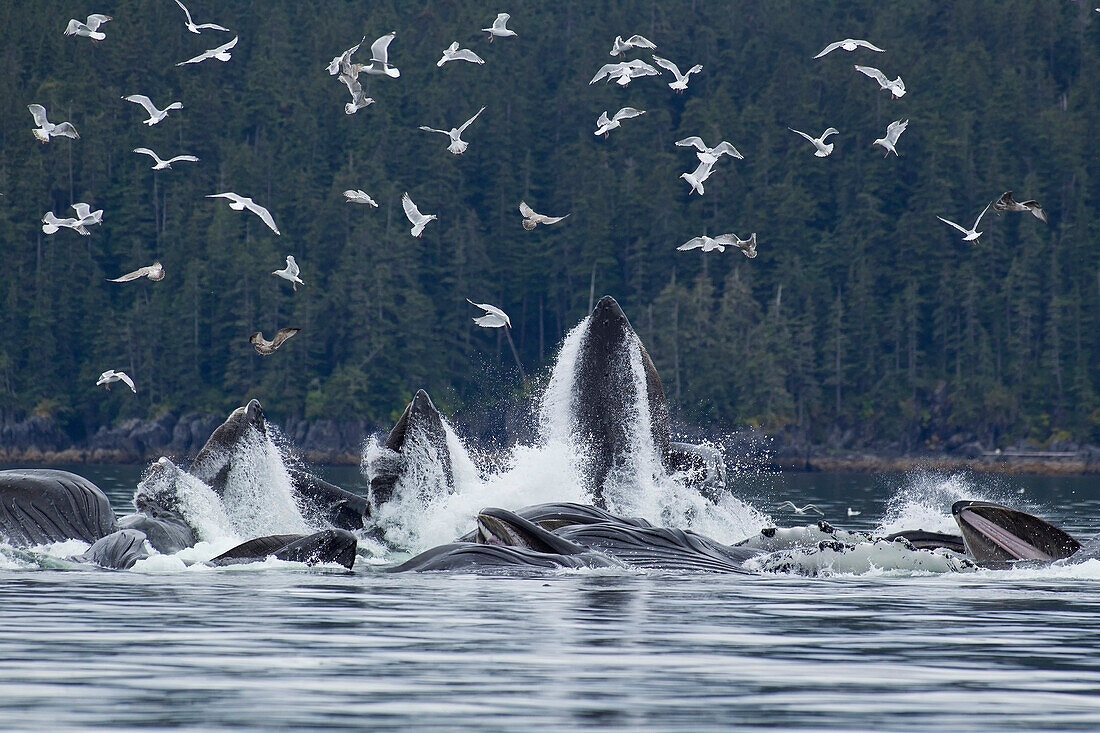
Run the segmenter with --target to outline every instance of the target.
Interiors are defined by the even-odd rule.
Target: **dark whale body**
[[[23,547],[75,539],[93,543],[117,530],[115,514],[106,495],[94,484],[81,476],[65,471],[49,469],[18,469],[0,471],[0,538],[14,546]]]
[[[1004,567],[1018,561],[1050,562],[1071,557],[1081,549],[1081,543],[1064,531],[1035,516],[991,502],[975,501],[958,501],[952,507],[952,513],[961,530],[967,550],[979,563],[988,567]]]
[[[290,534],[265,536],[249,540],[210,560],[208,564],[222,566],[261,561],[270,556],[281,560],[299,562],[311,565],[322,563],[338,563],[351,570],[355,560],[357,543],[356,536],[347,530],[331,529],[309,534]]]
[[[439,488],[448,493],[454,489],[453,465],[442,417],[425,391],[421,389],[417,391],[388,435],[384,443],[387,452],[377,457],[371,465],[370,504],[376,508],[389,501],[393,496],[396,485],[403,475],[410,459],[410,451],[414,449],[426,452],[425,457],[438,463],[444,476],[445,486]]]

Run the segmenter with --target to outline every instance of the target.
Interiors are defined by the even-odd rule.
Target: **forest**
[[[218,22],[232,32],[189,33],[173,0],[0,3],[0,247],[3,253],[0,415],[52,415],[77,436],[128,418],[194,410],[222,413],[257,396],[273,417],[363,419],[389,426],[418,387],[427,389],[445,413],[476,414],[538,394],[561,338],[603,293],[617,298],[655,360],[678,422],[724,429],[749,425],[821,441],[838,430],[916,450],[964,433],[992,448],[1015,440],[1100,442],[1100,15],[1087,3],[1040,0],[881,1],[515,0],[506,7],[467,0],[191,0],[195,22]],[[682,94],[669,88],[670,75],[589,85],[618,35],[642,34],[681,69],[702,64]],[[347,115],[348,89],[324,70],[330,59],[367,37],[354,61],[368,62],[371,41],[396,30],[388,52],[401,77],[359,76],[374,104]],[[727,139],[745,158],[719,161],[701,197],[678,177],[696,166],[694,151],[673,142],[695,134],[711,146]],[[1047,224],[1025,213],[985,214],[973,244],[936,217],[970,225],[987,204],[1006,190],[1043,204]],[[42,215],[70,216],[77,201],[105,211],[90,236],[42,231]],[[676,250],[691,237],[757,234],[759,255]],[[37,142],[28,104],[43,104],[53,122],[72,121],[81,138]],[[271,211],[282,236],[209,195],[228,190],[251,197]],[[498,305],[510,315],[516,358],[501,329],[479,329],[467,299]],[[62,34],[68,21],[97,11],[109,15],[102,41]],[[302,329],[272,356],[257,356],[247,337],[287,326]],[[867,64],[904,79],[907,94],[895,100],[852,65]],[[124,95],[184,104],[154,127]],[[485,106],[464,135],[470,149],[451,156],[445,137],[416,129],[456,127]],[[597,116],[629,106],[646,111],[604,137],[594,135]],[[435,220],[415,239],[400,205],[405,191]],[[788,127],[817,134],[831,125],[836,150],[824,159]],[[871,144],[893,120],[910,121],[894,156]],[[156,172],[137,146],[201,159]],[[565,221],[526,232],[517,208],[520,201]],[[231,61],[176,65],[237,35]],[[445,47],[457,40],[486,61],[435,66]],[[164,281],[107,282],[155,260],[164,263]],[[867,39],[886,52],[838,50],[814,60],[827,43],[848,37]],[[105,369],[125,369],[139,391],[93,386]],[[298,289],[271,275],[290,253],[302,268]],[[502,10],[518,35],[489,42],[485,29]],[[344,189],[364,189],[379,208],[345,202]]]

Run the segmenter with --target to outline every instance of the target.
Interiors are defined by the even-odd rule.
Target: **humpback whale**
[[[398,483],[414,466],[435,466],[438,470],[437,475],[417,477],[417,490],[422,493],[447,494],[454,490],[454,470],[443,419],[426,392],[421,389],[414,396],[378,451],[365,460],[367,472],[370,477],[370,505],[376,509],[393,497]]]
[[[117,530],[115,515],[106,496],[95,484],[80,476],[66,471],[49,469],[19,469],[0,471],[0,537],[13,546],[24,547],[76,539],[93,543]]]
[[[253,562],[272,556],[281,560],[299,562],[307,564],[338,563],[351,570],[356,556],[357,539],[351,532],[341,529],[331,529],[309,534],[270,535],[249,540],[208,561],[210,565],[221,566]]]
[[[1068,558],[1081,549],[1081,543],[1064,531],[1035,516],[994,503],[979,501],[958,501],[953,504],[952,513],[961,530],[966,548],[979,563],[988,567],[1005,567],[1016,561],[1034,561],[1047,562]]]
[[[267,436],[266,424],[263,410],[258,400],[252,399],[244,406],[235,409],[223,423],[212,434],[193,460],[188,472],[220,494],[225,490],[226,482],[233,465],[235,454],[245,441],[263,438]]]

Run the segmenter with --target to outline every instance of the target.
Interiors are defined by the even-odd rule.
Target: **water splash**
[[[885,535],[904,530],[921,529],[933,532],[959,534],[959,528],[951,513],[952,503],[962,500],[998,501],[999,490],[978,485],[972,476],[965,474],[944,475],[915,472],[907,475],[905,484],[888,499],[885,514],[875,533]]]
[[[168,458],[161,458],[144,476],[136,491],[138,496],[144,495],[162,506],[176,510],[193,530],[198,540],[212,541],[225,540],[239,541],[239,537],[235,530],[221,498],[207,484],[176,466]]]
[[[295,500],[292,481],[279,449],[273,440],[254,428],[250,428],[235,446],[221,499],[234,531],[240,537],[255,537],[274,534],[315,532],[304,517]]]

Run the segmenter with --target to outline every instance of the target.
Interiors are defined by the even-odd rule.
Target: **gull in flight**
[[[797,507],[792,501],[785,501],[776,507],[777,510],[788,508],[796,514],[802,515],[812,510],[822,516],[825,514],[814,504],[808,504],[802,507]]]
[[[143,121],[143,124],[150,126],[155,125],[166,118],[170,110],[176,110],[184,108],[182,102],[177,101],[170,104],[162,110],[158,109],[148,97],[144,95],[131,95],[122,97],[123,100],[139,104],[148,112],[149,118]]]
[[[480,29],[489,33],[489,41],[492,42],[495,37],[509,37],[518,36],[515,32],[505,27],[510,19],[510,14],[506,13],[499,13],[495,19],[491,27]]]
[[[441,67],[446,63],[452,61],[465,61],[477,64],[484,64],[484,60],[471,50],[459,48],[459,42],[455,41],[448,47],[444,49],[442,57],[437,63],[437,67]]]
[[[49,142],[50,137],[63,136],[73,139],[79,139],[79,134],[73,125],[69,121],[55,124],[48,121],[45,108],[39,104],[29,104],[28,108],[37,127],[32,129],[35,138],[44,143]]]
[[[357,52],[366,37],[364,36],[359,43],[333,58],[326,68],[329,74],[334,76],[340,74],[357,78],[359,72],[365,69],[367,65],[351,63],[351,56]]]
[[[632,48],[642,48],[654,50],[658,47],[650,41],[641,35],[631,35],[625,42],[621,36],[616,36],[610,55],[617,56],[628,51]]]
[[[362,69],[368,74],[383,75],[393,78],[400,78],[400,71],[388,63],[388,47],[396,35],[396,31],[392,31],[374,41],[371,47],[371,62]]]
[[[700,249],[704,252],[716,251],[723,252],[727,246],[740,248],[747,257],[752,258],[756,257],[756,232],[747,239],[742,241],[736,234],[730,233],[712,237],[704,235],[689,240],[677,248],[678,251],[688,251],[694,249]]]
[[[121,381],[129,387],[132,392],[136,394],[136,389],[133,381],[125,372],[113,370],[107,370],[101,374],[96,383],[96,386],[104,386],[110,392],[110,383]]]
[[[848,38],[844,40],[835,42],[829,44],[819,53],[812,58],[818,59],[839,48],[845,51],[851,52],[861,47],[877,52],[885,52],[885,50],[875,46],[866,40]]]
[[[691,136],[673,143],[677,146],[684,147],[696,147],[699,161],[713,166],[723,154],[739,159],[743,159],[742,155],[729,141],[723,141],[713,147],[708,147],[699,136]]]
[[[195,34],[201,34],[201,29],[207,29],[227,32],[231,32],[229,29],[213,23],[195,24],[188,10],[180,0],[175,0],[176,4],[182,9],[186,17],[186,26],[189,31]]]
[[[162,280],[165,274],[163,266],[158,260],[149,266],[145,266],[114,279],[108,279],[108,281],[118,283],[129,282],[140,278],[145,277],[154,282]]]
[[[80,220],[76,218],[59,218],[51,211],[47,211],[42,219],[42,229],[45,234],[50,235],[54,234],[62,227],[70,228],[84,236],[89,236],[90,232],[85,227],[81,225]]]
[[[559,222],[571,214],[557,217],[552,217],[537,213],[524,201],[520,201],[519,210],[523,218],[522,225],[524,229],[529,231],[535,229],[538,224],[550,225]]]
[[[900,76],[896,79],[892,81],[888,80],[884,74],[876,68],[867,66],[853,65],[856,70],[877,81],[882,89],[890,91],[892,98],[901,98],[906,92],[905,85]]]
[[[272,216],[266,208],[257,204],[249,197],[244,197],[232,192],[226,192],[205,196],[209,198],[222,198],[229,199],[230,203],[230,208],[236,211],[241,211],[248,210],[254,213],[277,235],[281,234],[275,224]]]
[[[977,228],[982,218],[994,203],[990,201],[979,215],[970,229],[966,229],[955,223],[942,217],[937,216],[938,219],[954,228],[963,234],[963,241],[972,242],[977,240],[983,232],[977,231]]]
[[[660,75],[659,71],[652,66],[638,59],[627,62],[620,62],[603,65],[589,83],[591,85],[602,79],[610,80],[615,79],[620,86],[627,86],[633,78],[644,76],[653,76]]]
[[[83,227],[94,225],[102,223],[103,209],[92,211],[89,204],[83,202],[79,202],[71,205],[76,213],[78,226]]]
[[[373,98],[366,96],[360,83],[356,77],[340,73],[339,78],[346,86],[352,98],[350,102],[346,103],[344,108],[347,115],[355,114],[358,110],[366,107],[375,102]]]
[[[1043,222],[1047,222],[1047,216],[1041,205],[1036,200],[1030,200],[1019,202],[1014,200],[1012,191],[1007,191],[993,202],[993,210],[1000,212],[1023,212],[1028,211]]]
[[[703,183],[710,177],[714,164],[710,162],[700,162],[697,167],[693,172],[681,174],[680,178],[686,181],[691,187],[689,194],[697,192],[702,196],[705,192]]]
[[[681,74],[677,65],[673,62],[664,58],[654,55],[653,60],[659,66],[671,72],[675,76],[675,81],[667,83],[671,89],[681,92],[687,89],[689,76],[702,71],[702,65],[696,64],[689,68],[685,73]]]
[[[151,170],[171,169],[173,162],[199,162],[198,158],[191,155],[178,155],[166,160],[160,158],[155,152],[148,148],[141,147],[133,150],[134,153],[144,154],[153,158],[155,163]]]
[[[293,255],[286,256],[286,265],[284,269],[273,271],[271,274],[279,277],[291,282],[293,290],[296,291],[296,284],[305,284],[299,277],[300,269]]]
[[[344,190],[343,195],[349,203],[367,204],[377,209],[378,203],[365,192],[361,190],[349,190]]]
[[[597,128],[594,134],[599,135],[609,136],[610,131],[620,127],[622,120],[636,117],[645,114],[645,110],[640,110],[630,107],[623,107],[612,116],[609,120],[606,109],[597,120]]]
[[[485,110],[484,105],[477,113],[466,121],[459,127],[448,130],[441,130],[432,128],[425,126],[420,126],[419,130],[443,134],[449,136],[450,140],[447,150],[454,155],[459,155],[465,152],[469,144],[461,139],[461,135],[470,124]]]
[[[70,19],[63,35],[70,36],[74,35],[88,37],[95,41],[105,40],[106,35],[97,29],[104,23],[111,21],[112,17],[101,14],[90,14],[86,22],[82,23],[75,19]]]
[[[883,157],[888,157],[889,152],[894,152],[896,157],[898,156],[895,146],[902,133],[906,130],[909,120],[897,120],[890,123],[887,128],[885,137],[874,140],[872,145],[881,145],[886,151]]]
[[[185,61],[176,64],[178,67],[186,64],[199,63],[207,59],[213,58],[223,62],[228,62],[231,58],[230,49],[234,48],[238,41],[239,36],[235,36],[232,40],[220,46],[205,51],[199,55]]]
[[[832,127],[827,128],[820,137],[814,138],[810,135],[804,132],[787,127],[788,129],[804,138],[816,147],[815,157],[826,157],[831,154],[834,148],[834,143],[825,144],[825,139],[831,135],[838,134],[838,130]]]
[[[426,215],[422,214],[418,209],[407,192],[404,192],[402,199],[402,204],[407,218],[413,225],[411,232],[412,236],[417,237],[421,236],[425,227],[430,221],[438,219],[437,215],[432,214]]]
[[[485,311],[484,315],[472,319],[477,325],[487,328],[497,328],[505,326],[511,327],[509,316],[504,311],[497,307],[489,304],[476,303],[467,298],[469,303]]]
[[[300,331],[300,328],[291,328],[285,327],[279,329],[271,340],[267,340],[263,337],[262,332],[257,331],[250,336],[249,341],[254,347],[257,353],[263,356],[271,355],[288,339]]]

